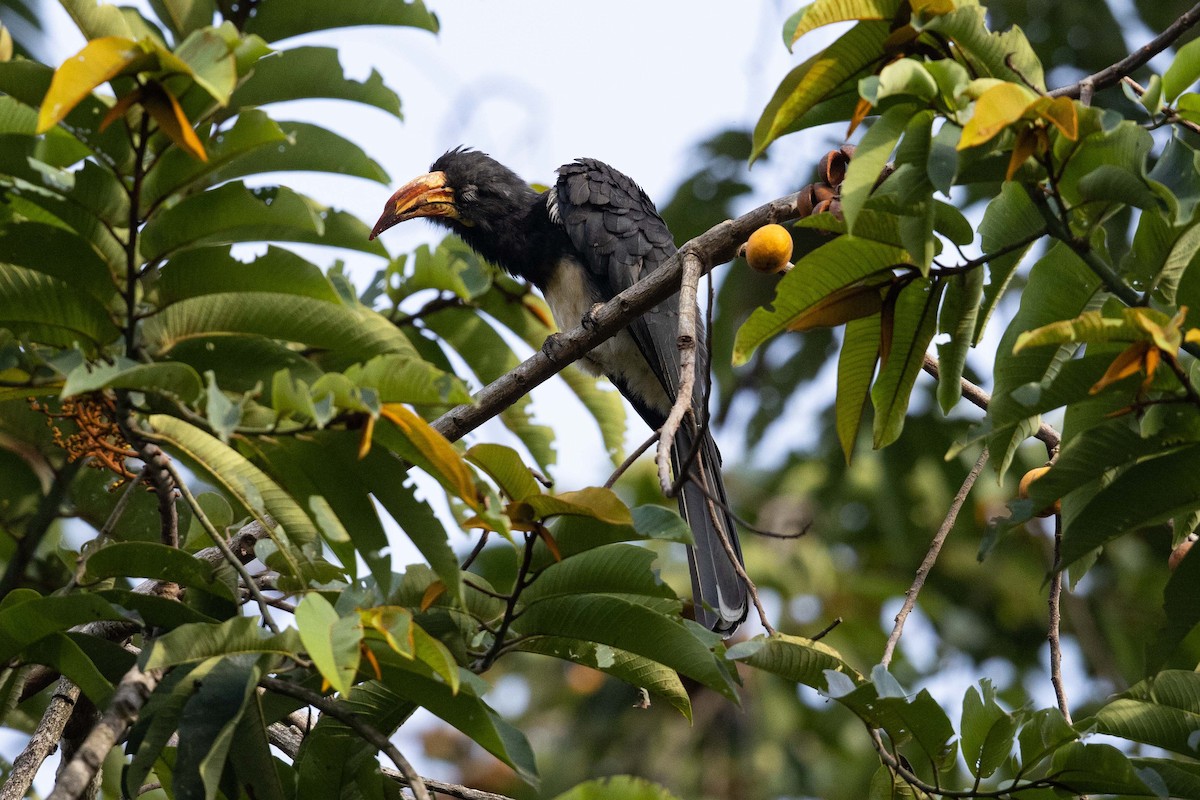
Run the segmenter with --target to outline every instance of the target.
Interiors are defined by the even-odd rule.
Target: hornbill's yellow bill
[[[385,210],[374,227],[369,237],[372,240],[389,228],[399,223],[413,218],[441,216],[457,218],[454,190],[447,184],[445,172],[435,171],[414,179],[395,192],[386,204]]]
[[[667,262],[676,252],[673,237],[649,198],[630,178],[602,162],[583,158],[559,168],[556,184],[540,194],[510,170],[483,153],[459,148],[448,152],[434,162],[429,173],[406,184],[392,196],[372,233],[372,238],[401,221],[421,216],[454,232],[482,256],[511,274],[529,281],[542,291],[561,329],[575,328],[595,304],[612,298]],[[705,418],[704,380],[697,380],[692,399],[693,412],[675,437],[671,460],[676,471],[694,453],[688,477],[679,494],[680,511],[694,533],[695,545],[688,550],[697,620],[715,630],[729,635],[747,615],[747,590],[729,553],[742,558],[720,471],[720,455],[710,434],[697,421]],[[678,294],[631,322],[625,330],[593,348],[578,366],[608,376],[652,430],[662,426],[678,392],[681,355],[678,346]],[[702,376],[707,369],[707,350],[697,348],[697,370]]]

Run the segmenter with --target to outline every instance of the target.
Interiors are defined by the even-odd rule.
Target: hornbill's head
[[[423,217],[450,228],[468,240],[475,238],[474,234],[486,236],[503,226],[511,226],[528,212],[537,195],[519,176],[486,154],[460,147],[449,151],[433,162],[428,173],[418,177],[403,186],[392,195],[371,234],[372,239],[391,227],[406,220]]]

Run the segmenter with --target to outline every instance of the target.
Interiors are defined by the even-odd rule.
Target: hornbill
[[[600,161],[582,158],[559,168],[555,186],[538,194],[516,174],[484,153],[460,147],[444,154],[431,165],[430,172],[407,183],[392,195],[372,232],[372,239],[399,222],[422,216],[454,232],[485,259],[536,286],[543,293],[561,329],[576,327],[596,303],[603,303],[659,267],[676,252],[673,237],[651,200],[632,179]],[[697,619],[709,628],[729,635],[747,615],[747,591],[724,547],[721,530],[741,560],[734,521],[725,507],[727,500],[720,472],[720,455],[710,434],[695,427],[705,398],[701,388],[693,396],[693,419],[682,424],[671,449],[674,470],[698,446],[690,477],[679,492],[679,510],[692,529],[695,545],[688,552]],[[606,374],[652,430],[662,426],[678,391],[680,355],[677,345],[678,294],[655,307],[584,357],[579,364],[590,372]],[[697,369],[702,376],[707,367],[704,348],[698,348]],[[701,480],[715,503],[694,483]]]

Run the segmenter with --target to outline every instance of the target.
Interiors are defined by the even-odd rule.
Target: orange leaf
[[[1010,181],[1018,170],[1038,149],[1041,137],[1045,134],[1040,128],[1030,127],[1020,131],[1017,137],[1006,173],[1005,180]]]
[[[99,131],[103,132],[115,121],[123,116],[134,103],[141,101],[143,94],[141,87],[138,88],[121,97],[108,111],[100,122]]]
[[[869,114],[873,107],[871,103],[864,98],[860,98],[852,114],[845,138],[849,138],[852,133],[858,126]]]
[[[539,536],[553,556],[556,562],[560,562],[562,559],[561,553],[553,536],[547,527],[539,524],[536,529]]]
[[[186,153],[201,161],[208,161],[204,147],[183,110],[174,96],[156,81],[145,84],[142,104],[158,124],[160,130]]]
[[[372,443],[372,439],[375,423],[375,416],[368,415],[365,422],[357,454],[357,458],[361,460],[369,454]]]
[[[376,658],[370,648],[366,646],[366,642],[360,642],[360,649],[363,654],[371,665],[377,680],[381,680],[382,678],[381,668]]]
[[[1136,341],[1116,357],[1100,380],[1090,388],[1089,393],[1095,395],[1108,386],[1131,376],[1142,370],[1147,364],[1147,354],[1154,348],[1149,341]]]
[[[419,607],[422,612],[427,611],[439,597],[445,593],[446,589],[445,585],[442,581],[438,580],[429,585],[423,594]]]
[[[1038,116],[1053,124],[1065,138],[1075,142],[1078,138],[1078,118],[1076,106],[1070,98],[1063,97],[1043,98],[1036,103],[1035,110]]]
[[[428,460],[430,468],[453,489],[456,494],[474,510],[483,511],[472,471],[450,442],[410,409],[400,404],[384,403],[380,414],[397,426],[414,447]]]
[[[883,302],[878,286],[862,285],[855,285],[836,290],[805,310],[787,325],[787,329],[793,331],[802,331],[822,327],[834,327],[856,319],[873,315],[881,311]]]

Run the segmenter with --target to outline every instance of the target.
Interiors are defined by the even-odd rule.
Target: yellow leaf
[[[143,105],[158,124],[160,130],[187,154],[201,161],[208,161],[204,147],[183,110],[174,96],[157,82],[149,82],[144,88]]]
[[[446,586],[442,581],[438,580],[429,585],[423,594],[419,607],[421,612],[427,611],[440,596],[446,592]]]
[[[961,150],[988,142],[1008,126],[1021,119],[1027,108],[1037,99],[1030,91],[1014,83],[1004,82],[988,89],[976,101],[973,115],[964,127],[957,149]]]
[[[139,87],[120,98],[106,113],[99,125],[99,132],[105,132],[109,126],[118,119],[122,118],[131,107],[142,100],[143,94],[142,89]]]
[[[1188,330],[1184,338],[1185,341],[1189,343],[1195,343],[1200,342],[1200,328],[1193,328]]]
[[[945,15],[955,10],[955,5],[954,0],[910,0],[910,6],[914,14],[919,14],[929,17]]]
[[[56,125],[99,85],[114,78],[147,54],[131,39],[112,36],[93,40],[77,53],[69,58],[55,71],[38,115],[37,133],[44,133]]]
[[[452,486],[456,494],[473,509],[477,511],[483,510],[471,470],[450,442],[414,412],[401,404],[385,403],[380,412],[382,416],[396,425],[416,449],[428,460],[430,465],[445,482]]]
[[[804,311],[787,325],[787,329],[793,331],[803,331],[821,327],[834,327],[853,320],[879,313],[882,308],[882,300],[879,287],[867,285],[856,285],[843,288],[835,291]]]

